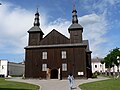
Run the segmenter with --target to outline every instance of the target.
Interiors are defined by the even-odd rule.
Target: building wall
[[[53,29],[50,33],[45,36],[40,42],[40,45],[49,45],[62,44],[66,44],[70,43],[70,40],[66,37],[54,29]]]
[[[120,70],[120,66],[118,67],[115,65],[115,66],[111,68],[111,72],[118,72],[118,68],[119,68],[119,72]],[[106,72],[108,70],[106,67]]]
[[[7,67],[8,61],[6,60],[0,60],[0,75],[4,75],[6,78],[7,74]]]
[[[82,39],[83,41],[82,36],[82,30],[78,29],[79,30],[70,30],[70,42],[73,43],[82,43]]]
[[[6,60],[0,60],[0,75],[4,75],[6,78],[8,75],[12,76],[10,75],[20,76],[18,75],[23,75],[24,74],[25,66],[24,64],[20,64],[11,62],[9,62]]]
[[[86,70],[86,54],[85,47],[80,47],[62,48],[58,47],[60,48],[42,48],[26,49],[26,58],[25,65],[26,63],[25,72],[25,77],[30,78],[46,78],[46,73],[47,73],[46,71],[42,71],[42,64],[47,64],[47,68],[52,69],[59,69],[60,67],[60,74],[62,78],[66,78],[70,72],[71,73],[75,76],[74,77],[78,78],[83,77],[87,77]],[[42,57],[42,52],[48,52],[48,56],[46,60],[43,60]],[[66,51],[67,55],[67,58],[66,59],[62,59],[61,52],[62,51]],[[66,63],[67,65],[67,71],[62,71],[62,63]],[[81,74],[78,74],[79,73]]]
[[[86,68],[87,74],[87,78],[91,78],[92,74],[92,70],[91,61],[91,52],[87,52],[86,57],[87,58],[86,61],[86,66],[87,64]]]
[[[96,71],[101,72],[105,72],[106,68],[105,69],[105,64],[101,64],[100,61],[92,61],[91,66],[92,64],[92,73],[94,73]]]
[[[8,75],[13,76],[11,75],[18,76],[22,76],[24,73],[25,69],[25,65],[23,64],[21,64],[9,62],[8,65]]]
[[[39,45],[40,43],[41,38],[39,37],[41,37],[40,33],[34,33],[36,32],[32,33],[29,33],[29,40],[28,45]]]
[[[96,57],[98,58],[94,59],[96,58],[92,59],[91,63],[92,69],[92,73],[94,73],[96,71],[106,73],[104,72],[109,72],[109,69],[107,68],[105,68],[105,64],[101,64],[101,62],[100,61],[104,59],[100,58]],[[110,72],[118,72],[118,68],[115,64],[114,67],[113,66],[110,70]],[[120,70],[120,65],[119,67],[119,72]]]

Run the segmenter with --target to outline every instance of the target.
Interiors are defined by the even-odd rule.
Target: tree
[[[111,54],[113,61],[116,66],[118,66],[117,57],[118,55],[120,58],[120,49],[118,48],[116,48],[112,50]]]
[[[110,69],[115,66],[114,65],[114,63],[117,67],[119,65],[117,61],[117,56],[120,56],[120,52],[119,48],[116,48],[112,50],[111,49],[110,53],[107,54],[107,55],[102,62],[106,63],[105,64],[105,67],[108,68],[109,74],[110,76],[111,74],[110,73]]]

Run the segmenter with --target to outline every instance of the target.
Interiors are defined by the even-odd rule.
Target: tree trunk
[[[109,65],[108,70],[109,72],[109,76],[111,76],[111,69]]]

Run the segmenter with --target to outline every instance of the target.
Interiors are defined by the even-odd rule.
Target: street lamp
[[[118,70],[118,78],[120,73],[119,72],[119,71],[120,59],[120,57],[118,55],[117,58],[118,68],[117,72]]]

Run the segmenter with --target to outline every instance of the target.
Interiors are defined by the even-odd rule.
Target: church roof
[[[89,41],[87,40],[83,40],[83,43],[87,45],[86,50],[86,52],[91,52],[89,48]]]
[[[68,29],[69,30],[83,30],[83,28],[78,22],[77,12],[75,6],[73,7],[72,16],[72,23]]]
[[[75,44],[61,44],[49,45],[43,45],[33,46],[29,46],[25,47],[25,49],[30,48],[48,48],[61,47],[87,47],[87,44],[82,43],[79,43]]]
[[[28,32],[42,32],[41,28],[38,26],[32,26],[34,27],[30,28]]]
[[[99,57],[91,59],[92,62],[99,62],[103,60],[103,58],[97,58]]]
[[[68,38],[64,35],[57,31],[57,30],[54,29],[44,37],[40,42],[41,45],[48,45],[61,44],[66,44],[70,42],[70,39]]]
[[[68,30],[77,29],[82,29],[83,28],[80,24],[76,23],[72,24],[71,25],[68,29]]]
[[[28,33],[31,32],[40,32],[43,36],[44,34],[39,26],[40,26],[39,19],[39,15],[38,8],[36,14],[35,12],[35,17],[33,25],[35,25],[33,27],[29,29]]]

